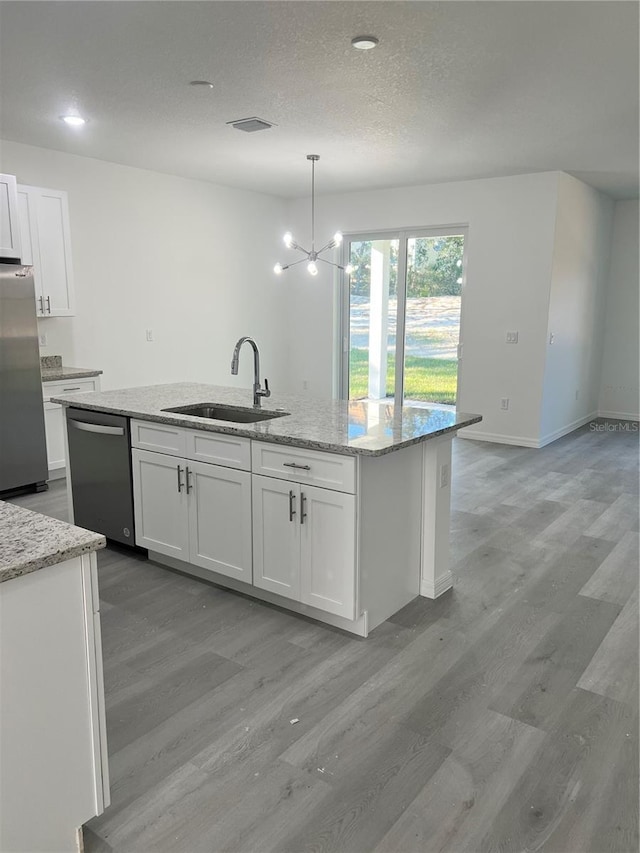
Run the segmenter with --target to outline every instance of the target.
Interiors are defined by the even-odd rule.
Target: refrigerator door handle
[[[76,429],[83,431],[108,435],[117,435],[122,436],[126,433],[123,427],[115,427],[78,421],[69,417],[68,422]]]

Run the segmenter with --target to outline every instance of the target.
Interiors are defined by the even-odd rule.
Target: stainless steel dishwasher
[[[66,411],[69,448],[69,463],[73,497],[74,524],[103,534],[109,539],[131,546],[135,545],[130,444],[130,425],[127,417],[69,407]]]

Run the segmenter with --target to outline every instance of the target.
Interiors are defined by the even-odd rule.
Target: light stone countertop
[[[45,382],[66,380],[70,380],[87,377],[93,377],[102,374],[102,370],[64,366],[56,367],[42,367],[41,370],[42,381]]]
[[[263,401],[262,411],[282,410],[290,414],[254,424],[239,424],[162,411],[167,408],[202,403],[215,403],[252,408],[252,391],[245,389],[194,383],[176,383],[102,392],[64,395],[52,398],[53,402],[82,409],[124,415],[139,419],[160,422],[194,429],[238,435],[258,440],[346,454],[377,456],[454,431],[482,420],[482,416],[437,408],[397,407],[385,402],[371,403],[356,401],[322,400],[273,392],[271,397]]]
[[[82,554],[105,548],[106,540],[104,536],[4,501],[0,501],[0,583],[66,561]]]

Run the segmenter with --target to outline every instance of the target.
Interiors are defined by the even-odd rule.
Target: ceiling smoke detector
[[[235,128],[235,129],[250,133],[268,129],[274,126],[274,124],[257,117],[251,117],[228,122],[226,123]]]

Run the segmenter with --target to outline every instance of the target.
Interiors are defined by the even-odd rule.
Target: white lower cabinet
[[[252,575],[251,526],[251,475],[247,472],[140,449],[132,448],[136,545],[250,583]]]
[[[253,475],[254,585],[258,587],[348,619],[355,619],[356,552],[355,547],[355,496],[317,487],[284,481],[259,475]]]

